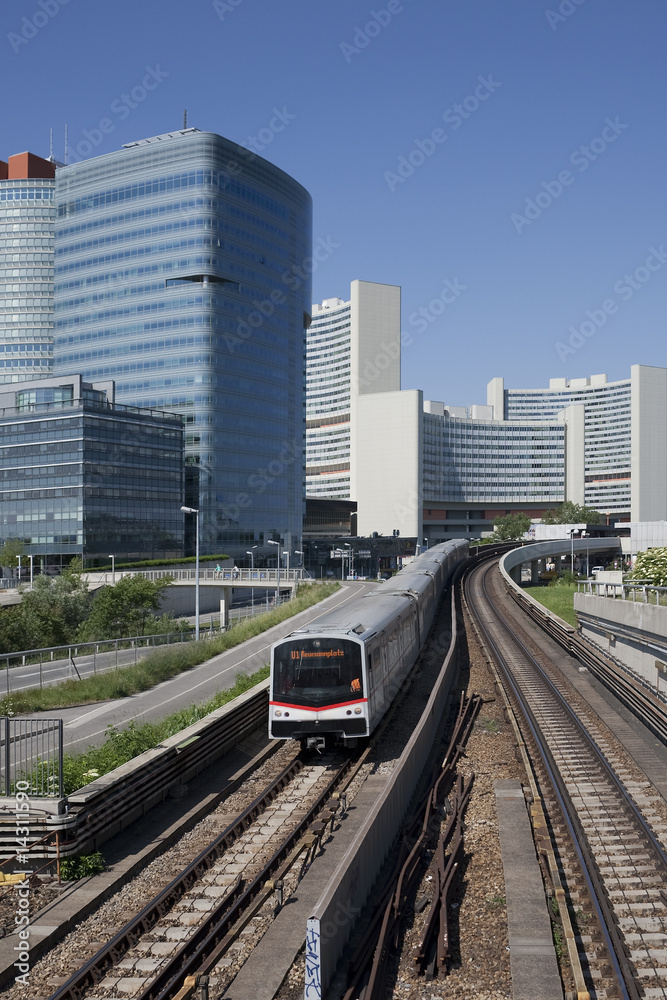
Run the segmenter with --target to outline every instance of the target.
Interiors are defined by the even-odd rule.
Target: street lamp
[[[199,640],[200,630],[200,622],[199,565],[199,509],[197,509],[185,506],[181,506],[181,511],[187,513],[196,514],[196,566],[195,589],[195,640]]]
[[[280,600],[280,581],[281,559],[281,542],[269,539],[267,541],[269,545],[274,545],[278,547],[277,572],[276,604],[277,608]]]
[[[116,586],[115,585],[115,555],[110,553],[109,558],[111,559],[112,565],[112,585]]]
[[[246,552],[251,558],[251,580],[254,579],[254,551],[257,547],[257,545],[252,547],[252,550],[247,550]],[[254,612],[254,587],[251,586],[251,607]]]
[[[303,562],[304,552],[301,550],[295,550],[294,554],[302,557],[301,562],[301,567],[299,568],[303,568]]]
[[[21,580],[21,556],[19,553],[18,558],[18,582],[20,586]]]
[[[32,590],[33,584],[33,561],[34,557],[30,553],[28,557],[30,561],[30,586]]]

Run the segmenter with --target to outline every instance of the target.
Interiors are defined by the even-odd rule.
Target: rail
[[[254,569],[225,567],[219,570],[199,568],[199,584],[226,584],[240,587],[244,585],[255,587],[275,589],[279,582],[283,587],[291,586],[296,583],[311,579],[302,568],[294,569],[281,569],[279,575],[277,569],[272,568]],[[197,575],[195,568],[183,569],[123,570],[95,572],[87,572],[83,575],[90,585],[113,585],[124,576],[141,576],[153,582],[170,576],[174,583],[196,583]]]
[[[584,581],[577,581],[577,592],[597,596],[609,597],[614,599],[629,600],[636,602],[639,597],[641,603],[667,604],[667,587],[650,584],[639,581],[634,582],[630,581],[622,583],[607,583],[588,580]],[[655,601],[651,600],[654,595]]]
[[[514,549],[500,559],[499,568],[509,595],[533,620],[563,648],[582,664],[616,696],[619,700],[637,716],[643,724],[667,745],[667,707],[662,699],[639,678],[631,675],[627,667],[603,652],[591,642],[579,634],[577,630],[523,591],[511,577],[508,570],[521,559]]]
[[[259,727],[268,725],[268,679],[161,744],[59,801],[31,796],[30,838],[35,841],[52,832],[61,831],[60,857],[96,851],[102,843],[123,830],[169,796],[170,790],[187,782]],[[6,805],[0,805],[0,859],[11,857],[16,852],[16,821],[10,798]],[[43,856],[55,860],[55,851],[47,845]]]

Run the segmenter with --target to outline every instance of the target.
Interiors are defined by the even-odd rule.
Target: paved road
[[[154,650],[152,646],[140,645],[134,648],[111,649],[96,653],[82,651],[73,655],[74,666],[65,658],[53,660],[45,659],[40,667],[39,663],[30,663],[18,666],[10,665],[8,676],[6,668],[0,669],[0,696],[42,686],[51,686],[69,679],[82,679],[100,672],[128,665],[133,665]],[[219,614],[200,614],[200,624],[202,631],[219,622]],[[244,617],[242,605],[230,612],[230,618]],[[195,625],[195,616],[185,617],[190,624]],[[100,646],[107,646],[108,642],[101,641]],[[261,613],[264,609],[262,605],[256,613]],[[172,644],[178,640],[174,638]]]
[[[42,686],[51,686],[69,679],[82,679],[97,673],[128,665],[133,665],[144,656],[153,651],[151,646],[132,649],[122,649],[96,653],[75,655],[73,659],[76,669],[66,659],[52,660],[45,660],[42,665],[36,663],[10,667],[8,678],[6,668],[0,672],[0,696]]]
[[[221,690],[233,686],[237,673],[253,673],[269,662],[270,645],[280,638],[328,610],[347,603],[352,599],[375,588],[375,582],[362,583],[346,582],[338,592],[324,601],[263,633],[150,690],[125,698],[99,704],[37,713],[27,718],[64,718],[65,748],[70,752],[82,752],[89,745],[103,743],[106,728],[110,725],[122,728],[132,721],[143,722],[156,720],[181,708],[203,702]]]

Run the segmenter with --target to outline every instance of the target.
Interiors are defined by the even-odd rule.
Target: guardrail
[[[219,583],[241,587],[244,583],[250,586],[276,588],[278,582],[286,587],[311,578],[301,569],[280,570],[279,579],[277,569],[245,569],[221,568],[220,570],[199,568],[199,583],[212,584]],[[96,572],[87,572],[82,575],[92,584],[112,585],[124,576],[142,576],[151,581],[155,581],[169,577],[176,583],[196,582],[197,576],[195,568],[188,569],[140,570],[123,570]]]
[[[50,834],[60,833],[60,857],[92,852],[169,796],[173,789],[184,785],[256,729],[268,723],[268,679],[163,743],[57,802],[52,799],[30,796],[29,839],[33,844]],[[16,854],[16,818],[12,796],[0,806],[0,859],[7,860]],[[34,856],[56,861],[56,845],[45,843],[43,849]]]
[[[509,595],[533,620],[562,647],[588,669],[661,740],[667,744],[667,703],[636,674],[631,675],[626,666],[600,650],[589,641],[579,634],[578,630],[547,609],[520,588],[510,576],[509,569],[523,561],[517,550],[512,550],[500,559],[499,568]]]
[[[73,677],[78,674],[78,666],[75,659],[81,656],[93,656],[93,673],[97,673],[97,655],[116,655],[106,669],[118,667],[118,651],[124,648],[134,650],[134,663],[136,664],[140,647],[150,648],[190,641],[194,636],[194,628],[188,628],[175,633],[162,633],[155,635],[131,637],[90,642],[18,651],[0,655],[0,663],[6,675],[5,691],[8,696],[11,692],[10,669],[29,664],[39,665],[39,688],[44,686],[44,675],[51,666],[55,669],[64,662],[69,664],[68,675]]]
[[[667,587],[628,581],[623,583],[602,583],[595,581],[589,580],[585,581],[577,581],[577,592],[582,593],[636,602],[639,594],[641,603],[650,603],[661,604],[661,598],[665,599],[664,603],[667,604]],[[654,594],[655,600],[650,600]]]
[[[380,868],[400,829],[438,733],[443,712],[458,669],[457,654],[462,635],[455,595],[454,581],[458,578],[460,567],[453,573],[451,597],[452,631],[449,647],[444,651],[442,668],[421,718],[375,805],[359,829],[353,841],[308,918],[306,940],[306,996],[321,997],[325,995],[352,929],[352,921],[348,918],[341,919],[341,915],[361,912]]]
[[[114,669],[119,666],[131,665],[132,657],[128,663],[119,663],[118,652],[123,649],[134,650],[133,662],[135,666],[143,649],[143,655],[160,646],[195,641],[195,625],[188,625],[188,627],[175,632],[115,639],[93,641],[0,654],[0,668],[6,675],[4,687],[6,696],[11,694],[10,669],[31,664],[39,665],[39,687],[64,680],[62,676],[50,682],[46,677],[51,667],[62,670],[63,661],[69,664],[68,677],[80,679],[79,668],[85,669],[91,663],[81,664],[80,657],[92,657],[93,675],[100,670]],[[231,609],[229,613],[230,627],[252,617],[265,613],[276,606],[273,597],[268,607],[258,602],[253,606]],[[207,639],[220,634],[219,613],[200,615],[200,639]],[[113,657],[110,663],[98,665],[97,655],[109,657],[111,653]],[[278,606],[289,602],[290,596],[282,596]]]

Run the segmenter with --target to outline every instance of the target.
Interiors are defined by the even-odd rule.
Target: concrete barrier
[[[307,923],[305,997],[309,1000],[321,1000],[331,982],[338,962],[353,928],[356,916],[362,911],[375,880],[398,834],[440,728],[442,716],[456,671],[456,656],[458,637],[454,589],[451,590],[452,638],[436,684],[420,721],[380,796],[376,806],[363,824],[343,860],[330,880]]]

